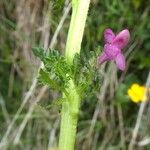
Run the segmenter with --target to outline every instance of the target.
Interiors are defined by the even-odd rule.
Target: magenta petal
[[[116,35],[116,36],[112,42],[112,44],[116,45],[117,47],[121,49],[125,47],[128,43],[130,38],[130,34],[128,30],[126,29],[124,30],[123,30]]]
[[[101,64],[110,59],[108,57],[104,52],[98,57],[98,62]]]
[[[118,53],[122,52],[121,51],[118,47],[111,44],[105,44],[104,49],[104,51],[110,60],[115,59],[113,58],[117,58],[115,57],[119,54]]]
[[[121,71],[125,70],[125,59],[122,53],[119,53],[116,57],[115,59],[117,67],[119,68],[117,69],[123,70]]]
[[[112,30],[108,28],[109,29],[105,29],[104,34],[105,43],[111,43],[115,37],[115,35]]]

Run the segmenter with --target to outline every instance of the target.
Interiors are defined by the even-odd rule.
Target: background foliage
[[[71,6],[68,6],[69,0],[23,0],[19,1],[13,0],[1,0],[0,3],[0,108],[0,138],[3,145],[3,149],[36,149],[41,150],[57,148],[58,137],[59,133],[59,122],[60,116],[58,107],[54,107],[50,108],[46,107],[60,97],[60,93],[43,86],[38,82],[33,91],[30,87],[36,82],[37,73],[40,63],[39,59],[34,56],[31,49],[35,46],[39,46],[45,49],[51,48],[58,49],[60,53],[64,54],[65,45],[70,19],[71,9],[69,13],[66,13]],[[98,68],[99,74],[96,74],[95,78],[100,75],[101,81],[94,80],[91,85],[91,89],[87,89],[87,93],[94,93],[87,97],[82,102],[78,127],[78,132],[76,145],[76,149],[81,150],[127,150],[131,139],[132,132],[136,122],[139,105],[132,103],[127,95],[127,90],[134,82],[144,85],[147,78],[150,65],[150,1],[134,0],[128,0],[124,1],[118,0],[92,0],[87,21],[82,44],[82,50],[81,55],[82,59],[81,64],[84,59],[89,58],[92,53],[102,50],[103,44],[103,30],[108,27],[112,28],[115,33],[127,27],[131,33],[131,38],[129,46],[124,51],[127,62],[127,68],[125,72],[119,72],[113,63],[107,63]],[[150,137],[149,106],[149,102],[144,112],[138,134],[135,149],[149,150],[150,146],[149,143],[143,146],[139,146],[139,141]],[[17,112],[24,104],[22,111],[18,113]],[[52,36],[58,33],[57,39]],[[65,17],[63,24],[59,22]],[[82,82],[86,82],[84,74]],[[101,88],[98,90],[99,84]],[[59,28],[61,30],[55,30]]]

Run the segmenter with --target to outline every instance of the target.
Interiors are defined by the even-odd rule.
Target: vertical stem
[[[69,86],[66,90],[68,91],[69,95],[69,99],[66,101],[62,103],[61,120],[61,124],[59,142],[59,150],[74,150],[75,139],[76,137],[76,132],[78,116],[80,103],[80,97],[77,91],[73,80],[70,80],[69,85]],[[76,53],[80,53],[80,49],[83,36],[84,26],[85,28],[85,23],[87,16],[90,0],[72,0],[72,13],[70,26],[68,35],[67,40],[66,47],[66,51],[65,55],[68,62],[68,63],[72,63],[73,61],[74,56]]]
[[[68,61],[72,63],[72,61],[74,57],[75,53],[80,53],[81,44],[83,36],[83,32],[85,27],[85,23],[87,16],[89,6],[90,2],[90,0],[72,0],[72,13],[70,26],[67,40],[66,47],[66,57],[68,60]]]
[[[73,81],[71,79],[70,83],[68,91],[69,91],[70,98],[71,99],[66,101],[62,104],[61,121],[61,128],[60,133],[59,146],[59,150],[74,150],[74,146],[76,135],[77,122],[78,118],[79,108],[80,102],[80,98],[77,92],[76,91]]]

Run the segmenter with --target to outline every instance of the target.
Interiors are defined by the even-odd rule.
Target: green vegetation
[[[91,3],[87,20],[81,48],[81,56],[76,55],[74,59],[74,66],[69,66],[65,61],[64,57],[59,57],[60,53],[64,56],[66,42],[70,20],[71,10],[67,0],[37,0],[36,2],[33,0],[20,1],[10,0],[1,0],[0,3],[0,149],[18,150],[23,149],[52,150],[57,149],[59,136],[60,114],[60,104],[65,100],[61,98],[61,93],[56,91],[57,84],[47,78],[47,70],[53,70],[54,75],[52,77],[57,79],[58,83],[67,83],[70,77],[58,76],[60,71],[70,71],[70,75],[78,79],[76,84],[82,85],[79,89],[84,98],[81,102],[81,107],[79,115],[79,122],[77,130],[76,150],[127,150],[132,138],[132,133],[135,126],[140,104],[136,104],[131,101],[127,94],[128,88],[134,83],[138,83],[143,86],[146,83],[150,67],[150,1],[134,0],[128,0],[124,1],[118,0],[92,0]],[[125,73],[117,70],[113,62],[109,62],[98,67],[95,62],[95,57],[102,51],[103,45],[103,30],[108,27],[112,28],[114,32],[118,32],[124,28],[128,28],[131,34],[131,39],[128,47],[123,51],[126,56],[127,66]],[[134,147],[133,149],[146,150],[150,150],[150,142],[144,145],[140,142],[150,137],[149,108],[149,101],[145,107]],[[40,82],[37,82],[38,72],[41,65],[39,59],[35,57],[32,51],[32,47],[43,47],[44,53],[39,52],[41,60],[44,61],[41,56],[47,54],[48,64],[46,70],[42,69],[41,72]],[[46,87],[42,84],[46,79],[53,87]],[[60,63],[60,68],[56,67],[55,63]],[[59,90],[65,92],[62,85]],[[55,57],[50,57],[53,52]],[[47,51],[50,47],[53,51]],[[80,64],[76,63],[80,60]],[[90,71],[90,75],[86,72]],[[89,84],[89,88],[85,89]],[[83,89],[87,91],[83,93]],[[62,61],[64,64],[62,67]],[[93,80],[93,74],[95,75]]]

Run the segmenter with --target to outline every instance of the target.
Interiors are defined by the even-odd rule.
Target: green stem
[[[68,60],[68,61],[72,63],[73,58],[76,53],[80,53],[81,44],[83,36],[83,32],[85,27],[85,23],[87,16],[89,6],[90,2],[90,0],[72,0],[72,8],[73,10],[71,20],[68,36],[66,46],[66,57]]]
[[[78,117],[80,101],[80,98],[75,88],[73,81],[71,79],[70,84],[68,90],[69,91],[70,99],[64,102],[63,102],[62,106],[61,119],[61,128],[60,133],[59,146],[59,150],[73,150],[74,148],[75,139],[76,135],[76,130]]]
[[[66,89],[69,94],[69,98],[68,100],[66,96],[67,101],[62,102],[61,120],[61,124],[59,142],[59,150],[74,150],[75,139],[76,137],[76,132],[78,116],[80,104],[80,100],[81,100],[73,81],[74,80],[70,80],[69,84],[69,88]],[[87,16],[90,0],[72,0],[72,13],[70,26],[67,40],[66,47],[66,57],[68,61],[68,63],[72,63],[73,61],[74,56],[76,53],[80,53],[81,44],[83,36],[84,29],[85,27],[85,23]]]

